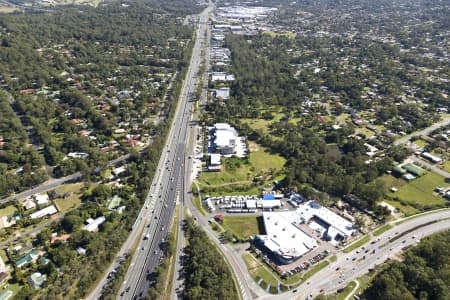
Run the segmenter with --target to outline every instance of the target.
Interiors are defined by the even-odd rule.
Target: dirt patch
[[[257,144],[253,142],[249,142],[248,145],[250,153],[251,152],[255,152],[259,151],[259,146]]]

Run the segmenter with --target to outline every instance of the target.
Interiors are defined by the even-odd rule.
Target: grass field
[[[434,189],[437,187],[441,187],[449,185],[445,182],[445,178],[435,173],[429,172],[423,176],[414,180],[406,185],[398,189],[398,191],[394,193],[388,191],[388,195],[409,203],[416,203],[422,205],[431,205],[442,204],[446,201],[439,195],[434,194]]]
[[[199,179],[200,184],[204,185],[215,186],[219,185],[228,184],[247,182],[251,182],[252,178],[250,170],[249,171],[250,165],[242,163],[239,168],[232,170],[227,170],[224,163],[222,163],[222,170],[218,172],[202,172],[202,173]]]
[[[409,183],[405,180],[401,178],[398,178],[394,176],[390,175],[384,175],[379,178],[385,183],[387,189],[389,190],[393,187],[394,187],[398,189],[408,184]]]
[[[251,276],[256,281],[260,278],[264,280],[267,284],[274,285],[278,284],[278,279],[268,270],[266,268],[261,262],[252,255],[248,253],[244,253],[246,254],[243,254],[243,259]]]
[[[414,207],[410,205],[404,205],[398,201],[385,199],[383,201],[397,208],[406,216],[408,216],[416,214],[420,212],[420,210],[419,210]]]
[[[272,120],[258,119],[242,119],[241,121],[244,123],[248,124],[250,128],[251,128],[254,130],[262,130],[263,133],[268,134],[269,132],[269,127],[272,122]]]
[[[250,236],[264,233],[264,226],[260,216],[225,216],[223,222],[223,227],[232,233],[237,237],[242,240],[248,239]]]
[[[284,284],[282,280],[267,266],[262,262],[249,253],[243,254],[243,259],[252,278],[257,282],[261,279],[264,281],[260,284],[262,289],[266,289],[267,285],[271,285],[270,293],[274,294],[278,294],[278,284],[281,283],[281,291],[288,291],[288,286]]]
[[[0,217],[7,216],[9,216],[13,214],[17,211],[17,208],[15,206],[11,205],[9,206],[8,206],[2,209],[0,209]]]
[[[343,250],[344,253],[348,253],[361,246],[368,242],[370,240],[370,236],[366,235],[355,242],[351,244]]]
[[[83,183],[76,183],[74,184],[68,184],[62,185],[56,189],[58,193],[62,194],[65,193],[72,193],[67,198],[63,199],[57,199],[56,198],[55,203],[57,207],[60,212],[67,212],[67,211],[75,208],[81,204],[81,190],[83,187]]]
[[[57,199],[56,198],[55,203],[58,209],[58,211],[63,212],[76,208],[77,206],[81,204],[80,196],[74,194],[69,197],[65,199]]]
[[[286,162],[284,158],[277,154],[272,154],[265,148],[253,142],[249,142],[250,153],[249,160],[251,164],[254,168],[256,173],[260,174],[261,173],[266,173],[272,170],[276,172],[281,170]]]

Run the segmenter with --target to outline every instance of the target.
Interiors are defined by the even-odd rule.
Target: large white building
[[[316,240],[305,233],[294,225],[293,218],[293,212],[264,212],[263,216],[266,235],[260,235],[256,237],[255,242],[257,243],[261,243],[279,259],[281,263],[289,263],[299,258],[313,249],[317,246]]]
[[[328,209],[322,206],[318,203],[312,200],[310,200],[302,204],[297,208],[296,213],[299,218],[299,222],[306,223],[313,221],[313,219],[317,220],[320,224],[324,226],[326,230],[325,235],[326,239],[331,240],[345,240],[350,236],[356,233],[356,230],[351,222],[347,220]]]
[[[263,246],[269,250],[281,263],[290,263],[304,255],[317,246],[316,240],[308,235],[300,229],[297,225],[315,223],[323,228],[324,236],[327,240],[342,240],[347,238],[357,231],[350,222],[312,200],[302,204],[294,211],[270,212],[264,212],[263,216],[266,235],[260,235],[255,238],[255,243]]]
[[[221,81],[225,82],[228,81],[233,81],[235,80],[235,76],[233,74],[229,74],[224,72],[213,72],[211,75],[211,80],[212,82]]]
[[[234,154],[237,141],[237,134],[235,129],[228,124],[224,123],[216,123],[211,131],[211,135],[213,147],[214,151],[219,153],[223,155],[230,154]]]

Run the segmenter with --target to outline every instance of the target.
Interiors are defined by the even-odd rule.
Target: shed
[[[408,164],[404,166],[404,170],[405,169],[409,172],[417,176],[420,176],[426,173],[426,171],[420,167],[413,164]]]
[[[264,194],[263,196],[263,200],[275,200],[275,196],[272,194]]]

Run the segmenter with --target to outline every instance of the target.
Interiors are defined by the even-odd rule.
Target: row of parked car
[[[327,257],[329,255],[329,251],[328,250],[324,250],[324,251],[317,255],[307,261],[305,261],[298,266],[294,268],[289,271],[285,272],[284,276],[287,277],[289,277],[301,272],[301,271],[308,270],[310,266],[315,264]]]

